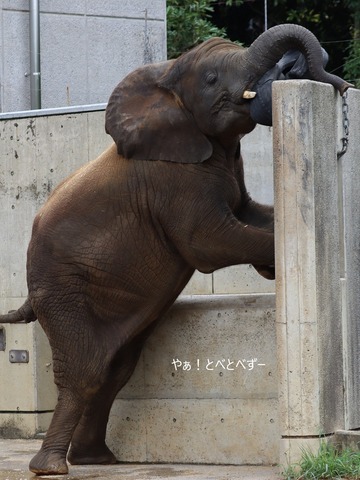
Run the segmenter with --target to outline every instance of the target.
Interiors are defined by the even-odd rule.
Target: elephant
[[[266,278],[274,279],[274,232],[273,207],[259,204],[251,198],[245,186],[240,139],[257,125],[250,113],[250,104],[256,93],[252,89],[256,83],[290,49],[299,50],[305,56],[312,79],[332,84],[342,95],[351,84],[323,70],[321,46],[315,36],[302,26],[287,24],[274,27],[265,32],[247,49],[222,38],[211,38],[176,59],[140,67],[123,79],[111,94],[106,110],[105,129],[115,142],[96,159],[85,165],[57,186],[35,218],[27,254],[28,298],[17,311],[0,316],[0,322],[30,322],[38,319],[48,338],[52,349],[54,377],[58,390],[58,400],[51,423],[39,451],[30,462],[29,469],[37,475],[67,474],[69,464],[112,464],[118,461],[105,443],[105,436],[110,409],[117,394],[129,379],[136,365],[144,343],[163,315],[174,302],[196,270],[207,273],[235,264],[252,264]]]

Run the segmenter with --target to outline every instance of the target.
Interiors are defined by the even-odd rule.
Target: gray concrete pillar
[[[330,435],[344,424],[342,301],[340,280],[341,266],[338,196],[337,132],[338,95],[331,86],[309,81],[289,81],[275,84],[273,89],[274,133],[275,208],[276,216],[276,258],[277,280],[276,291],[279,392],[279,402],[282,463],[298,461],[301,445],[318,446],[318,435]]]
[[[342,174],[343,231],[342,240],[345,255],[343,265],[343,283],[344,319],[343,329],[344,335],[344,359],[346,368],[345,383],[345,429],[360,429],[360,423],[360,285],[360,159],[360,151],[359,147],[360,141],[360,90],[351,89],[348,93],[347,104],[349,127],[349,142],[347,152],[341,159],[339,164]],[[339,112],[339,137],[343,136],[343,123],[341,115],[343,106],[340,101],[338,106]]]

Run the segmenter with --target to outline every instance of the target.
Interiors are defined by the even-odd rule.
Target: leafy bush
[[[346,60],[344,67],[344,71],[346,78],[358,88],[360,88],[360,39],[355,39],[350,43],[349,53],[345,60]]]
[[[225,29],[220,29],[211,22],[211,15],[214,9],[212,0],[167,0],[167,31],[168,53],[168,58],[176,58],[183,52],[211,37],[215,36],[226,37]]]
[[[335,480],[338,479],[360,479],[360,452],[347,449],[342,451],[338,451],[332,446],[322,440],[318,453],[314,454],[309,450],[303,449],[302,456],[298,464],[289,466],[283,473],[285,480],[304,480],[327,479]]]

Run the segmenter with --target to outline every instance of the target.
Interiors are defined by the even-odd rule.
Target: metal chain
[[[342,106],[343,128],[343,137],[341,138],[342,146],[342,150],[337,152],[337,159],[339,160],[346,152],[348,147],[349,137],[349,120],[348,115],[349,107],[347,101],[347,92],[345,92],[342,97]]]

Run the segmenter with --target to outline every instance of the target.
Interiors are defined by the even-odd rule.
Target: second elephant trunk
[[[307,29],[298,25],[290,24],[285,24],[273,27],[265,32],[256,39],[247,50],[244,58],[245,66],[250,72],[255,72],[250,81],[252,83],[262,76],[265,72],[272,68],[280,59],[285,52],[292,49],[301,51],[305,56],[311,76],[313,80],[333,85],[342,95],[352,85],[339,77],[325,71],[323,67],[321,45],[315,36]]]

